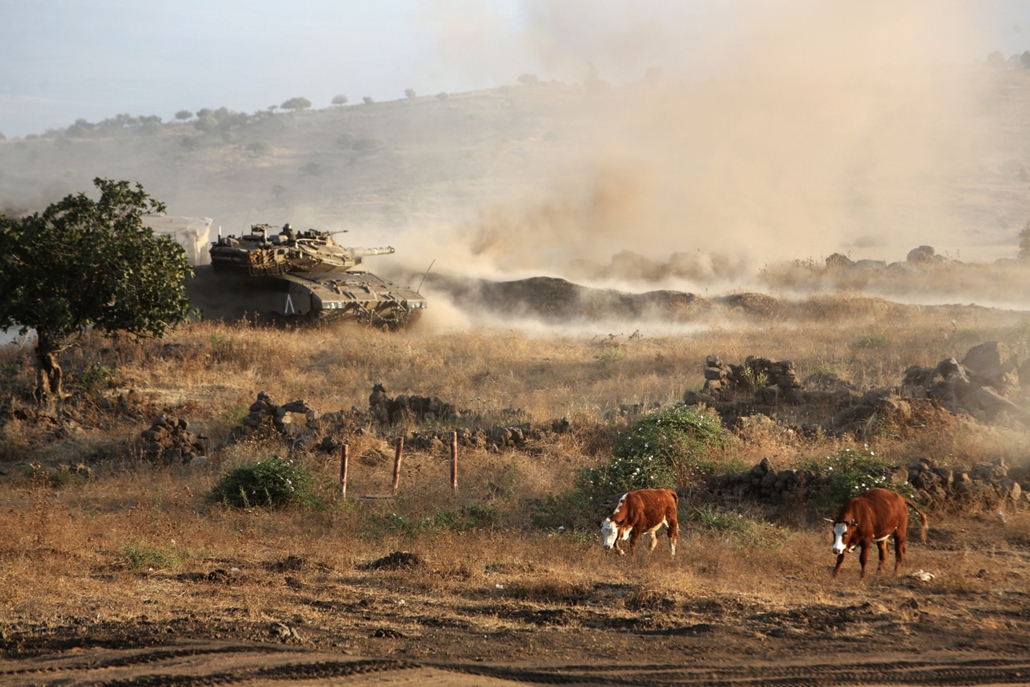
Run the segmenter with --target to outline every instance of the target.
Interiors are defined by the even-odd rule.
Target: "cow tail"
[[[922,542],[926,542],[926,537],[928,526],[927,516],[909,500],[905,499],[906,504],[916,512],[921,517],[921,527],[920,538]]]

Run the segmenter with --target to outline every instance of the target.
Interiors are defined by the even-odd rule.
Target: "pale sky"
[[[379,101],[401,98],[408,87],[423,95],[474,90],[515,83],[519,73],[532,72],[543,78],[579,83],[592,63],[613,85],[639,79],[648,67],[660,67],[683,78],[708,78],[710,69],[760,33],[758,25],[780,14],[793,23],[824,12],[826,0],[421,0],[53,0],[0,0],[0,132],[10,138],[68,126],[80,117],[93,122],[122,113],[159,116],[167,122],[177,110],[224,107],[249,113],[303,95],[319,108],[328,106],[333,96],[345,93],[353,104],[368,95]],[[901,35],[886,34],[909,48],[905,59],[983,61],[992,49],[1010,55],[1030,48],[1030,2],[1011,0],[916,0],[900,3],[875,1],[855,4],[844,21],[874,22],[919,7],[918,21],[904,23]],[[836,39],[820,46],[814,35],[812,50],[835,51]]]

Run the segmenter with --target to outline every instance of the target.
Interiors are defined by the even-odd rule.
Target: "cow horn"
[[[822,518],[826,521],[831,523],[835,523],[835,520],[834,520],[830,518]]]

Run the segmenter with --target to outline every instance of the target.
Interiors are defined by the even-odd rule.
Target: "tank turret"
[[[312,229],[296,233],[288,223],[278,230],[267,224],[254,224],[248,234],[218,238],[210,247],[211,265],[219,280],[238,280],[235,284],[223,283],[223,293],[235,293],[235,300],[247,312],[289,321],[294,319],[318,322],[346,319],[398,327],[410,323],[426,306],[426,300],[414,291],[359,269],[365,257],[395,253],[394,247],[363,248],[344,247],[337,244],[331,233]]]

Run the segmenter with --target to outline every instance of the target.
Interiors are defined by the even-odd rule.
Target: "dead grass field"
[[[801,377],[826,369],[862,387],[897,383],[909,364],[931,365],[989,339],[1025,346],[1025,316],[1007,311],[956,307],[944,313],[917,308],[836,320],[773,321],[758,329],[732,319],[692,337],[535,337],[513,331],[472,330],[457,336],[420,328],[394,334],[354,327],[309,331],[272,330],[212,323],[193,323],[162,341],[136,343],[89,337],[62,360],[72,395],[58,410],[33,418],[7,414],[0,433],[0,647],[5,685],[46,682],[144,684],[162,674],[167,684],[192,684],[201,678],[267,685],[304,674],[313,685],[346,675],[358,684],[424,679],[429,684],[502,684],[509,680],[592,684],[781,681],[824,684],[1017,682],[1025,675],[1030,623],[1030,515],[1026,511],[932,514],[928,543],[911,542],[901,577],[873,576],[860,583],[855,559],[832,582],[828,531],[810,510],[771,512],[743,504],[739,515],[762,525],[748,538],[701,527],[684,505],[680,553],[671,560],[664,545],[631,559],[604,555],[592,529],[558,531],[533,525],[533,503],[569,487],[577,469],[604,461],[627,422],[619,406],[675,402],[686,389],[700,388],[703,358],[712,352],[732,361],[752,355],[795,360]],[[280,403],[302,398],[321,413],[363,406],[377,381],[391,393],[438,395],[487,426],[512,415],[541,427],[564,416],[572,428],[508,451],[462,450],[459,493],[451,494],[447,451],[407,451],[397,499],[363,499],[390,491],[393,437],[418,427],[349,434],[353,459],[347,502],[333,499],[339,456],[313,451],[292,455],[319,476],[324,508],[232,509],[206,498],[223,470],[290,449],[281,438],[242,442],[213,451],[206,467],[156,465],[140,460],[136,440],[159,412],[187,419],[217,445],[262,389]],[[960,465],[1003,457],[1017,465],[1028,460],[1026,429],[956,421],[921,434],[877,442],[874,448],[902,464],[921,456]],[[766,456],[783,468],[848,445],[844,440],[802,439],[771,432],[747,435],[727,448],[719,460],[752,464]],[[32,409],[23,397],[34,381],[30,350],[0,349],[2,395],[10,413]],[[32,465],[74,464],[104,450],[92,476],[46,481]],[[491,516],[477,528],[453,529],[433,524],[432,517],[475,505]],[[397,550],[414,553],[421,562],[411,568],[365,568]],[[118,405],[131,388],[143,399],[132,409]],[[906,576],[920,568],[936,575],[929,583]]]

